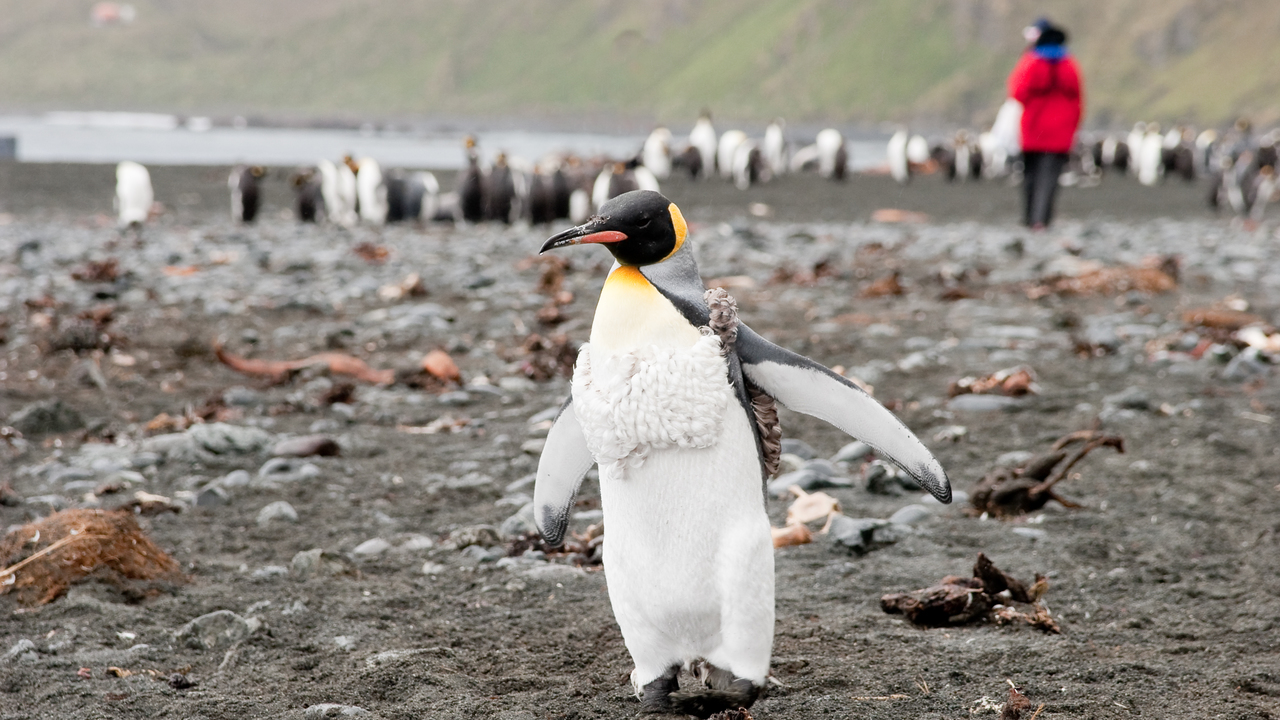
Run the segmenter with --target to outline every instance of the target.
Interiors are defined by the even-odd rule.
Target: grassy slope
[[[1070,26],[1086,77],[1089,107],[1096,121],[1121,123],[1138,117],[1219,121],[1244,111],[1265,120],[1280,118],[1280,4],[1272,0],[754,0],[354,0],[209,0],[200,3],[136,0],[139,20],[130,26],[96,29],[87,24],[89,2],[0,0],[0,102],[10,109],[87,108],[328,114],[563,113],[583,111],[683,120],[704,105],[733,117],[878,121],[923,118],[969,122],[989,119],[1002,94],[1004,76],[1019,51],[1018,31],[1035,13],[1046,12]]]

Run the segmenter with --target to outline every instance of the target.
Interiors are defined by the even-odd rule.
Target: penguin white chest
[[[719,339],[694,327],[634,268],[621,267],[610,276],[600,300],[590,342],[581,349],[574,374],[572,390],[575,406],[590,450],[598,462],[623,478],[627,467],[640,467],[651,451],[674,448],[706,448],[715,444],[720,435],[726,409],[734,400]]]

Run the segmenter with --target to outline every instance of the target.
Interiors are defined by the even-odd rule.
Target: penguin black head
[[[687,226],[677,206],[657,191],[637,190],[620,195],[604,203],[597,214],[583,224],[555,235],[545,242],[540,252],[570,245],[603,243],[621,265],[642,266],[661,262],[675,254],[683,244],[687,234]]]

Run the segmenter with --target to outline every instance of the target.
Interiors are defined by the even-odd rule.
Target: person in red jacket
[[[1050,223],[1060,173],[1067,162],[1082,113],[1082,85],[1076,61],[1066,52],[1066,32],[1042,19],[1033,28],[1034,43],[1022,56],[1009,77],[1009,95],[1023,106],[1021,121],[1021,141],[1024,171],[1025,223],[1034,229],[1042,229]]]

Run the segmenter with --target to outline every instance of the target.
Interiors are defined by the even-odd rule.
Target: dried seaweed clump
[[[0,543],[0,594],[13,593],[20,603],[28,606],[46,604],[64,595],[71,586],[87,578],[97,579],[113,586],[129,600],[136,601],[152,596],[186,581],[177,562],[148,538],[128,511],[109,511],[89,509],[72,509],[59,512],[10,532]]]
[[[1106,446],[1124,452],[1124,439],[1117,435],[1108,435],[1095,430],[1083,430],[1067,434],[1054,442],[1049,451],[1032,457],[1016,467],[997,467],[988,472],[979,482],[971,496],[970,514],[977,515],[985,514],[1001,518],[1017,517],[1041,509],[1052,498],[1067,507],[1076,508],[1081,506],[1055,493],[1054,486],[1067,477],[1071,469],[1092,450]]]
[[[1061,629],[1039,601],[1048,589],[1048,580],[1039,574],[1030,587],[998,569],[984,554],[980,553],[975,563],[972,577],[946,576],[936,585],[909,593],[895,593],[882,596],[881,605],[885,613],[905,615],[912,623],[927,627],[941,627],[993,621],[1002,624],[1021,622],[1049,633],[1060,633]],[[1026,612],[1009,603],[1018,603],[1031,606]]]

